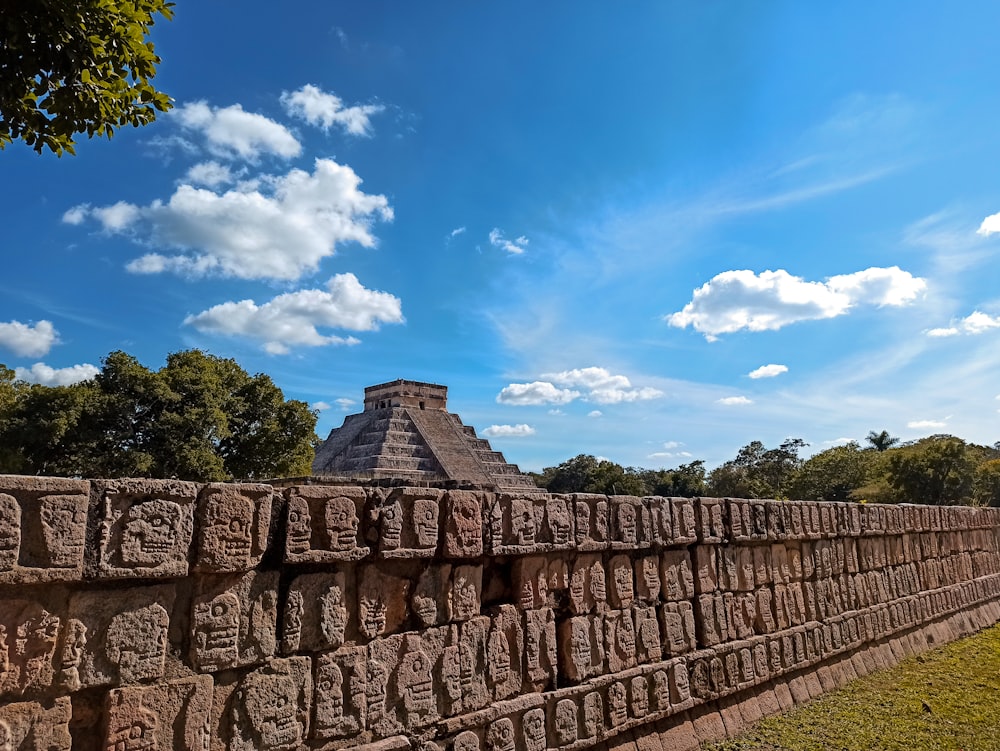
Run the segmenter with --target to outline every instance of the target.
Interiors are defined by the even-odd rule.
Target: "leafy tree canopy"
[[[871,478],[878,461],[878,455],[871,451],[862,450],[857,442],[851,442],[845,445],[835,447],[819,452],[803,462],[790,480],[788,497],[802,500],[846,501],[851,499],[853,491],[866,485]]]
[[[788,438],[775,449],[767,449],[761,441],[753,441],[740,449],[735,459],[725,463],[711,472],[708,477],[708,489],[711,495],[748,498],[785,498],[789,490],[788,483],[801,463],[797,453],[809,444],[798,438]]]
[[[164,367],[154,373],[125,352],[113,352],[104,360],[101,372],[92,380],[70,386],[51,387],[19,383],[9,378],[10,370],[0,368],[0,472],[95,477],[139,476],[210,481],[308,475],[314,454],[316,414],[303,402],[286,399],[267,375],[250,376],[234,361],[191,350],[170,354]]]
[[[0,0],[0,149],[19,138],[40,154],[46,148],[58,155],[73,153],[76,133],[111,137],[117,127],[146,125],[172,106],[169,97],[151,84],[160,60],[147,38],[157,15],[171,19],[173,4],[164,0]]]
[[[884,430],[877,432],[873,430],[868,433],[866,440],[870,447],[880,452],[885,451],[899,444],[901,439],[890,435],[888,431]]]

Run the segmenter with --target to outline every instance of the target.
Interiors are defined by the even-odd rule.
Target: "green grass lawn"
[[[973,636],[906,660],[893,669],[862,678],[833,693],[786,714],[766,719],[740,738],[711,746],[711,751],[1000,751],[1000,625]]]

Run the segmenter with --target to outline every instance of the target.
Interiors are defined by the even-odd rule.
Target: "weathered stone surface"
[[[277,592],[278,572],[251,572],[241,575],[224,575],[202,578],[192,602],[192,614],[191,662],[202,672],[210,672],[263,663],[275,655],[277,644]]]
[[[346,642],[349,627],[353,636],[358,624],[350,622],[353,609],[348,598],[345,571],[332,571],[328,573],[305,574],[297,577],[290,584],[285,605],[283,632],[283,649],[286,653],[302,651],[320,651],[337,649]]]
[[[381,556],[387,558],[424,558],[434,556],[437,551],[439,539],[439,523],[443,507],[444,491],[430,488],[397,488],[389,492],[378,507],[378,551]]]
[[[53,666],[59,632],[65,616],[56,612],[52,604],[31,599],[0,599],[0,697],[14,697],[47,689],[52,685],[54,674]]]
[[[174,749],[206,749],[210,742],[210,720],[213,682],[211,676],[204,675],[147,686],[132,686],[110,690],[107,696],[105,710],[104,748],[110,749],[170,751]]]
[[[195,483],[169,480],[124,479],[95,482],[94,487],[99,499],[101,516],[99,560],[96,574],[103,578],[155,578],[185,576],[188,572],[188,558],[193,536],[195,503],[199,489]]]
[[[449,491],[446,497],[446,510],[444,556],[454,558],[479,557],[483,551],[483,511],[487,506],[485,493],[469,491]]]
[[[215,711],[226,718],[225,727],[229,751],[254,751],[265,748],[280,751],[289,751],[300,748],[309,731],[313,689],[310,660],[305,657],[292,657],[285,659],[275,659],[244,676],[237,684],[225,713],[217,706]]]
[[[285,561],[289,563],[352,561],[366,557],[371,549],[363,543],[362,523],[367,495],[362,488],[338,486],[296,486],[286,491],[286,522]]]
[[[259,484],[232,484],[214,483],[206,486],[199,494],[196,519],[198,528],[196,563],[194,569],[200,572],[236,572],[248,570],[258,565],[266,549],[270,527],[273,490],[272,486]]]
[[[44,702],[28,702],[0,703],[0,751],[69,751],[72,745],[72,738],[69,731],[69,723],[72,713],[71,701],[67,696]]]

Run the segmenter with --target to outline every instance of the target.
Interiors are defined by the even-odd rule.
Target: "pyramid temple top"
[[[446,410],[447,402],[447,386],[401,379],[365,388],[364,410],[369,411],[394,407],[409,407],[430,410]]]

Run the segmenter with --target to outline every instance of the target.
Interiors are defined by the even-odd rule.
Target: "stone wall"
[[[543,495],[519,497],[464,490],[311,485],[208,484],[144,480],[87,481],[0,476],[0,751],[332,749],[361,746],[376,751],[533,751],[596,748],[684,749],[738,730],[751,721],[913,653],[1000,620],[1000,510],[732,500]]]

